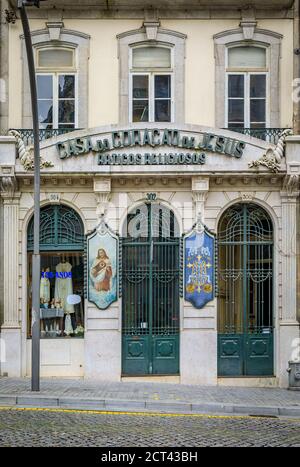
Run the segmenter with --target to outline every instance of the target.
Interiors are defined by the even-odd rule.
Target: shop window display
[[[80,253],[58,252],[60,253],[44,252],[41,255],[40,303],[41,333],[41,337],[82,337],[84,333],[84,272],[83,255]],[[31,328],[31,319],[32,297],[31,289],[32,271],[32,254],[28,253],[28,274],[30,285],[28,289],[28,309],[29,313],[28,328],[28,335],[30,338]]]
[[[82,222],[75,211],[62,205],[48,206],[41,209],[40,236],[41,266],[40,289],[40,304],[41,338],[83,337],[84,333],[84,237]],[[28,288],[28,310],[27,331],[28,337],[31,337],[32,281],[32,248],[33,218],[28,227]]]

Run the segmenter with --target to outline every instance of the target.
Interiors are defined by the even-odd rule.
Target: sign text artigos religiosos
[[[191,135],[182,135],[179,130],[171,129],[132,129],[128,130],[113,131],[104,138],[100,139],[90,136],[80,137],[62,142],[56,144],[60,159],[79,156],[93,152],[97,156],[97,165],[174,165],[205,164],[206,160],[206,153],[211,152],[223,154],[232,157],[237,158],[241,157],[246,146],[244,142],[231,138],[210,133],[199,133]],[[157,150],[154,152],[137,152],[137,148],[142,148],[145,147],[151,147]],[[171,152],[166,149],[169,148],[178,148],[177,152]],[[162,153],[157,151],[158,147],[162,149]]]

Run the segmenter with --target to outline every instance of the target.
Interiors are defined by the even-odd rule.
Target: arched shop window
[[[272,222],[267,212],[259,206],[252,203],[242,203],[234,205],[225,211],[219,223],[218,232],[218,284],[219,288],[218,307],[218,371],[220,376],[239,376],[243,375],[260,376],[268,376],[273,375],[273,229]]]
[[[85,240],[83,223],[77,213],[72,209],[63,205],[52,205],[41,208],[40,219],[40,241],[41,263],[40,295],[41,321],[41,338],[59,338],[67,336],[76,337],[82,337],[84,333],[84,250]],[[29,222],[27,235],[28,265],[27,287],[28,291],[28,318],[27,326],[29,338],[31,333],[32,281],[33,226],[33,216]]]

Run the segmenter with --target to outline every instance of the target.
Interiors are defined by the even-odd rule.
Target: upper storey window
[[[56,68],[54,69],[63,68],[69,68],[74,69],[75,64],[74,61],[74,49],[52,48],[47,49],[37,49],[37,58],[38,56],[37,64],[39,68]]]
[[[131,50],[130,82],[131,96],[129,109],[130,115],[131,122],[169,122],[173,120],[173,93],[172,89],[173,85],[172,52],[170,48],[149,46],[145,47],[138,47]]]
[[[266,68],[266,49],[261,47],[245,46],[239,46],[233,47],[228,49],[228,68],[244,68],[246,69],[251,68]]]
[[[60,48],[45,48],[36,50],[37,58],[37,83],[38,105],[39,118],[40,128],[50,129],[57,128],[73,128],[77,127],[77,79],[75,55],[74,49]]]
[[[246,127],[255,128],[263,128],[268,126],[268,116],[267,112],[268,104],[267,94],[268,82],[268,70],[266,48],[255,46],[237,46],[228,48],[226,78],[227,76],[226,88],[227,128],[242,128]]]

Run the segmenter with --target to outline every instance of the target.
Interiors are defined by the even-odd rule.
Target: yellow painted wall
[[[65,21],[65,27],[87,33],[91,36],[90,45],[89,84],[89,127],[95,127],[103,124],[118,123],[118,111],[119,88],[118,53],[118,42],[115,35],[123,32],[141,27],[141,21],[107,20],[104,21],[94,20],[88,21]]]
[[[190,21],[185,20],[183,21],[164,21],[162,26],[168,29],[172,29],[187,34],[186,45],[185,74],[185,117],[186,123],[201,124],[211,126],[215,126],[215,68],[213,35],[219,32],[229,29],[233,29],[238,26],[237,22],[233,20],[221,21],[194,20]]]
[[[281,86],[280,93],[281,127],[292,127],[293,113],[292,88],[293,74],[293,20],[278,20],[274,21],[266,20],[258,22],[258,27],[266,29],[272,30],[283,35],[281,51],[280,70],[280,80]]]
[[[222,31],[238,27],[238,21],[232,20],[168,20],[160,22],[162,27],[178,31],[187,34],[185,67],[186,71],[185,96],[186,122],[214,126],[215,122],[215,68],[213,35]],[[142,20],[65,20],[64,24],[67,29],[77,30],[91,35],[89,69],[89,127],[118,122],[118,52],[116,35],[122,32],[138,28],[142,25]],[[281,127],[292,126],[292,109],[291,88],[293,72],[293,32],[291,20],[264,20],[258,22],[258,27],[275,31],[281,33],[284,37],[282,43],[282,57],[280,65],[281,81],[280,97],[281,101]],[[21,109],[22,105],[22,67],[20,42],[21,26],[19,21],[14,25],[10,25],[9,84],[9,127],[14,128],[22,127]],[[45,28],[45,21],[33,20],[29,23],[32,30]]]
[[[20,35],[23,34],[21,22],[17,20],[16,24],[10,24],[9,33],[9,107],[9,128],[22,128],[22,103],[23,81],[22,63],[21,42]],[[45,29],[45,21],[30,21],[30,30]]]

